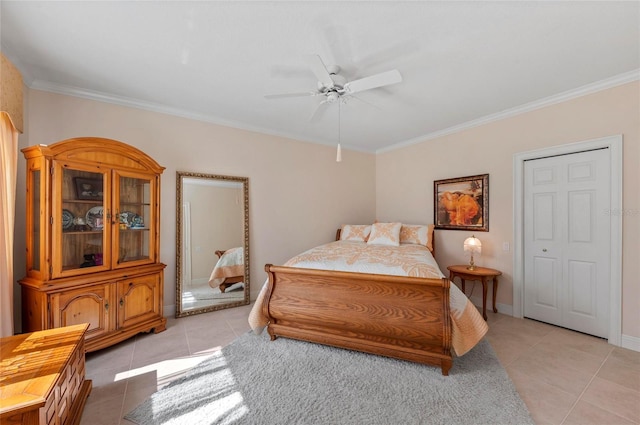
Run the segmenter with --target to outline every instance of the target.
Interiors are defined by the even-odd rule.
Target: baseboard
[[[621,347],[635,351],[640,352],[640,339],[639,337],[635,337],[623,334],[621,340]]]
[[[498,313],[507,315],[512,316],[513,314],[513,309],[512,305],[503,304],[501,303],[497,303],[496,306],[498,310]],[[482,308],[482,297],[470,296],[470,301],[481,310]],[[491,299],[487,299],[487,311],[492,311],[492,303]]]
[[[197,278],[191,280],[191,284],[194,285],[200,286],[204,284],[209,282],[209,279],[207,278]]]

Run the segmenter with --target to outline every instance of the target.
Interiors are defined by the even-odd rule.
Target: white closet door
[[[524,316],[549,323],[606,338],[608,334],[609,323],[610,249],[610,197],[608,191],[610,186],[609,153],[608,149],[592,151],[526,161],[524,187],[525,234],[524,291]]]

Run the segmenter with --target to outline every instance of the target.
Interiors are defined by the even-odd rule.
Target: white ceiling
[[[396,2],[392,1],[316,2],[217,1],[113,2],[0,1],[1,50],[18,66],[29,87],[123,104],[317,143],[336,144],[338,136],[338,104],[331,104],[311,120],[321,97],[266,100],[265,94],[312,91],[318,82],[304,60],[305,55],[318,54],[326,65],[337,64],[348,81],[397,68],[403,77],[402,83],[363,92],[341,107],[341,139],[343,146],[365,151],[379,152],[584,93],[638,79],[640,66],[640,1],[535,2]]]

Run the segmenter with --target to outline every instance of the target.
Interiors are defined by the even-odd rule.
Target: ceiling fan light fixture
[[[327,94],[327,102],[329,103],[333,103],[339,100],[340,97],[338,93],[332,91]]]

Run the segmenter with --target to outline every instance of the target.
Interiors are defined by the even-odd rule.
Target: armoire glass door
[[[109,193],[108,174],[94,169],[88,169],[76,168],[67,164],[63,166],[59,164],[54,172],[62,173],[62,178],[55,180],[57,185],[55,189],[61,196],[54,196],[52,217],[53,233],[60,236],[53,238],[57,243],[54,249],[58,250],[59,255],[54,253],[53,276],[75,275],[110,268],[109,235],[110,228],[109,221]]]
[[[116,173],[115,177],[116,191],[116,198],[115,203],[116,207],[117,226],[115,244],[117,251],[116,267],[121,266],[129,266],[133,263],[148,263],[153,261],[155,253],[152,238],[154,230],[154,218],[152,214],[155,189],[153,185],[155,181],[154,177],[141,175],[126,175],[122,173]]]

